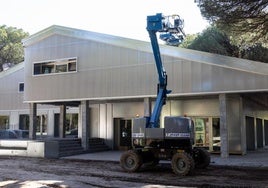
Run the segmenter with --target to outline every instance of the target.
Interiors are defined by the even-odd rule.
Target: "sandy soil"
[[[40,187],[44,188],[48,187],[53,188],[65,188],[70,187],[75,188],[98,187],[158,187],[176,187],[180,186],[187,187],[268,187],[268,169],[258,168],[245,168],[218,166],[210,166],[206,169],[200,170],[195,170],[194,175],[183,177],[179,177],[172,173],[170,164],[166,163],[162,163],[155,167],[143,167],[140,172],[134,173],[124,173],[118,162],[109,162],[85,161],[61,159],[26,158],[20,157],[0,157],[0,187],[21,188],[32,187],[36,188]]]

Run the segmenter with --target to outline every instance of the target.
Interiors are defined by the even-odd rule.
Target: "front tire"
[[[140,155],[136,152],[132,150],[131,150],[124,152],[121,156],[120,160],[120,164],[123,169],[128,172],[134,172],[138,171],[142,164],[142,159]]]
[[[190,174],[194,168],[194,161],[190,155],[186,153],[177,153],[173,155],[171,163],[172,168],[174,173],[178,175],[183,176]]]

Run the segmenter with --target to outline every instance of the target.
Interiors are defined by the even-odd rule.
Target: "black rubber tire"
[[[209,152],[207,150],[200,148],[195,148],[194,153],[195,153],[194,156],[195,154],[194,160],[195,158],[195,167],[199,169],[203,169],[207,167],[208,166],[209,166],[211,160]]]
[[[187,153],[183,152],[185,153],[178,153],[174,154],[171,161],[171,165],[174,173],[181,176],[185,176],[191,174],[193,169],[194,169],[194,161],[191,156]]]
[[[120,164],[123,169],[128,172],[134,172],[138,171],[142,164],[142,159],[140,155],[136,152],[132,150],[131,150],[124,152],[121,156],[120,160]]]

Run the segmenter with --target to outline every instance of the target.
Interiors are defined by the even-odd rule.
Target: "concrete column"
[[[221,146],[221,156],[222,158],[226,158],[229,157],[229,151],[228,134],[228,130],[227,113],[227,99],[226,94],[220,94],[219,97],[219,101],[220,119],[220,128]]]
[[[55,110],[52,109],[48,110],[48,115],[47,132],[48,136],[53,137],[54,137],[54,126],[55,128],[54,121],[54,111]]]
[[[209,141],[210,139],[209,146],[209,151],[213,151],[213,130],[212,123],[213,125],[212,119],[210,116],[209,121]]]
[[[65,138],[66,126],[66,105],[61,105],[60,108],[60,113],[59,128],[59,137],[61,138]]]
[[[150,117],[151,113],[151,102],[152,104],[151,100],[152,102],[151,98],[147,97],[149,98],[144,98],[144,116],[146,117]]]
[[[257,135],[257,122],[256,113],[254,116],[254,134],[253,132],[255,140],[254,141],[254,146],[255,148],[253,149],[257,150],[257,138],[258,140]]]
[[[107,128],[107,137],[105,143],[111,148],[113,148],[114,144],[114,128],[113,119],[114,121],[113,116],[113,104],[109,103],[107,103],[107,112],[106,117],[107,115],[107,122],[106,120],[107,126],[106,124]]]
[[[107,104],[100,104],[100,116],[99,114],[100,121],[99,119],[100,125],[100,132],[99,137],[102,138],[106,139],[107,137]]]
[[[9,129],[13,129],[14,130],[19,129],[19,112],[17,111],[12,111],[10,112],[9,125]]]
[[[35,103],[30,103],[30,114],[29,121],[30,125],[29,126],[29,139],[35,140],[36,138],[37,121],[37,104]]]
[[[82,138],[81,136],[82,147],[85,149],[83,150],[88,150],[89,148],[89,101],[81,101],[80,108],[80,116],[82,131]]]
[[[241,129],[241,149],[242,155],[243,155],[247,154],[247,150],[246,137],[246,118],[243,112],[243,102],[244,102],[242,98],[240,96],[240,104],[239,108],[242,110],[240,110],[240,114],[239,117],[240,115]]]

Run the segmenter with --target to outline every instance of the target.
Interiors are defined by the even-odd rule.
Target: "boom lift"
[[[147,16],[147,28],[150,38],[156,65],[159,78],[157,98],[155,104],[152,114],[148,117],[137,118],[133,119],[132,134],[132,149],[125,152],[121,155],[120,164],[123,169],[128,172],[134,172],[139,170],[142,165],[148,163],[154,165],[158,164],[159,160],[171,160],[171,166],[175,174],[182,175],[187,175],[191,173],[194,168],[204,168],[208,166],[210,162],[210,157],[208,152],[200,148],[194,148],[194,126],[193,121],[189,118],[176,116],[164,117],[164,128],[160,128],[159,121],[162,108],[166,101],[167,95],[172,91],[167,89],[167,75],[162,63],[160,51],[157,39],[157,32],[160,32],[160,38],[169,42],[173,41],[173,44],[177,44],[182,42],[184,34],[183,29],[183,22],[178,15],[172,16],[163,16],[160,13],[152,16]]]

